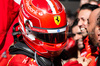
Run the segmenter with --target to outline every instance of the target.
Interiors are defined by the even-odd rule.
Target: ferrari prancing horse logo
[[[57,16],[54,16],[54,20],[57,25],[59,25],[61,20],[61,18],[58,14]]]

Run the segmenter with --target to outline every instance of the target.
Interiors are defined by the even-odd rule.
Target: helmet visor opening
[[[43,33],[32,31],[32,33],[35,37],[36,35],[36,38],[42,41],[49,43],[56,43],[54,44],[59,43],[60,43],[64,42],[67,38],[67,34],[66,31],[61,32],[57,33]]]

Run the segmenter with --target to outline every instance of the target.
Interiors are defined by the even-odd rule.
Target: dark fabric
[[[21,42],[18,42],[16,43],[12,46],[11,46],[9,50],[10,54],[23,54],[34,59],[35,57],[34,58],[34,53],[26,44]],[[54,66],[52,62],[48,59],[41,56],[36,55],[37,60],[40,65],[41,66]]]

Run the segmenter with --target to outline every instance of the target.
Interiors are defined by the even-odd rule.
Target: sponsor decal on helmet
[[[57,44],[56,47],[58,48],[62,46],[62,44]]]
[[[30,0],[26,0],[26,5],[31,12],[37,15],[42,16],[43,16],[44,12],[43,11],[35,10],[31,7],[29,1],[30,3]]]
[[[61,17],[58,15],[56,16],[54,16],[54,20],[57,25],[59,25],[61,21]]]
[[[60,29],[58,29],[57,32],[60,32]]]
[[[21,6],[23,14],[27,17],[29,18],[28,14],[26,14],[23,8],[23,3]]]

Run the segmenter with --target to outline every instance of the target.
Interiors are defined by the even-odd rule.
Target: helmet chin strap
[[[40,66],[37,60],[37,56],[36,58],[37,52],[35,50],[34,58],[35,56],[35,60],[38,65],[39,66]]]

